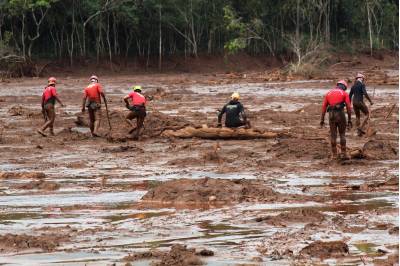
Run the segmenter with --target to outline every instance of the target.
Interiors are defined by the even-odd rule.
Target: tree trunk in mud
[[[220,128],[199,128],[187,127],[176,131],[172,130],[167,130],[162,133],[162,136],[168,137],[187,138],[191,138],[216,139],[258,139],[256,138],[265,139],[270,139],[275,138],[283,134],[282,133],[274,132],[263,132],[250,129],[238,128],[240,129]]]

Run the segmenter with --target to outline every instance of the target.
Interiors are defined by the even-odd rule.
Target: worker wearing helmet
[[[107,101],[101,85],[98,81],[98,77],[93,74],[90,78],[90,83],[84,90],[83,100],[82,105],[82,112],[85,113],[85,107],[87,107],[89,115],[89,120],[90,120],[89,124],[91,133],[93,137],[99,137],[99,131],[101,120],[101,97],[104,101],[105,105],[107,105]]]
[[[352,101],[354,110],[356,117],[356,123],[358,136],[363,136],[361,135],[365,134],[364,129],[365,126],[369,120],[369,112],[368,108],[364,102],[364,96],[367,98],[371,105],[373,105],[373,103],[368,94],[366,90],[365,83],[365,77],[363,74],[359,73],[356,76],[355,82],[351,88],[349,96],[350,97],[350,101]],[[360,121],[361,111],[366,117],[361,126],[360,125]]]
[[[347,159],[349,158],[346,152],[346,140],[345,136],[346,126],[346,120],[344,110],[345,106],[347,110],[348,122],[347,121],[348,128],[352,128],[351,115],[351,109],[349,95],[345,92],[347,88],[347,81],[341,80],[337,82],[336,86],[327,93],[324,98],[323,103],[322,109],[321,120],[320,124],[322,128],[324,125],[325,114],[327,110],[329,113],[329,121],[331,140],[332,156],[333,160],[337,158],[337,131],[339,131],[340,139],[341,151],[341,155],[342,159]]]
[[[48,80],[48,85],[43,91],[41,103],[42,111],[45,121],[44,125],[37,132],[43,136],[47,136],[44,131],[49,127],[50,135],[54,135],[54,128],[53,128],[56,115],[55,110],[55,105],[56,101],[60,103],[63,108],[65,106],[64,105],[59,98],[55,87],[56,85],[56,78],[52,77],[51,76]]]
[[[132,87],[133,91],[124,97],[124,101],[127,107],[130,111],[125,118],[128,123],[132,128],[129,132],[130,134],[134,133],[132,138],[138,141],[141,128],[143,128],[146,115],[146,105],[147,101],[146,97],[142,93],[142,87],[137,85]],[[132,120],[136,118],[136,127],[133,123]],[[131,101],[129,104],[129,100]]]
[[[222,118],[222,117],[226,112],[225,126],[231,128],[236,128],[241,126],[245,126],[246,128],[250,128],[250,123],[247,118],[245,113],[243,105],[239,102],[240,97],[239,93],[236,92],[231,95],[231,100],[223,107],[218,116],[218,127],[222,126],[221,122]]]

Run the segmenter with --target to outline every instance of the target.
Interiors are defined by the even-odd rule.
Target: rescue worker
[[[55,111],[55,105],[56,101],[59,102],[62,107],[64,107],[64,105],[61,101],[57,94],[56,87],[55,89],[56,83],[56,78],[52,77],[51,76],[48,80],[48,85],[43,91],[41,103],[42,111],[45,121],[44,125],[40,128],[37,132],[43,136],[47,136],[44,131],[49,127],[50,135],[54,136],[54,123],[56,114]]]
[[[354,110],[356,116],[356,120],[357,132],[358,136],[365,134],[364,129],[365,126],[369,120],[370,115],[369,112],[368,108],[364,102],[364,96],[367,98],[371,105],[372,107],[373,103],[368,94],[365,87],[365,76],[359,72],[356,76],[356,80],[351,88],[349,96],[350,97],[350,101],[352,101]],[[361,115],[360,110],[366,117],[361,126],[360,125],[360,117]]]
[[[234,92],[231,96],[231,100],[225,105],[219,113],[218,118],[218,127],[222,127],[221,121],[223,116],[226,112],[225,126],[229,128],[236,128],[241,126],[245,126],[245,128],[250,128],[250,123],[247,118],[245,113],[243,105],[239,102],[240,95],[236,92]]]
[[[89,124],[91,133],[93,137],[99,137],[99,131],[101,120],[101,98],[102,98],[107,109],[107,101],[101,85],[98,81],[98,77],[93,74],[90,78],[90,83],[84,90],[83,100],[82,105],[82,112],[85,113],[85,107],[87,107],[89,115],[89,120],[90,120]]]
[[[341,155],[342,159],[349,159],[349,158],[346,152],[346,140],[345,136],[346,126],[346,120],[344,110],[346,106],[348,119],[347,124],[349,130],[352,126],[351,117],[351,109],[349,95],[345,92],[347,88],[347,82],[343,80],[337,81],[336,87],[332,88],[325,96],[323,102],[321,118],[320,125],[322,129],[324,125],[325,114],[327,110],[329,113],[329,121],[331,141],[332,159],[337,159],[337,131],[339,131],[340,139],[341,151]]]
[[[146,105],[147,101],[146,97],[142,93],[142,86],[133,86],[131,90],[134,90],[124,97],[124,101],[127,107],[130,111],[125,118],[127,122],[132,128],[129,132],[129,134],[135,133],[133,137],[134,141],[139,139],[140,130],[143,128],[146,115]],[[136,127],[132,121],[132,120],[136,118]],[[132,101],[129,104],[129,98]]]

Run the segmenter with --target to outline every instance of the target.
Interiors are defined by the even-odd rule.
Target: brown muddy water
[[[328,128],[319,129],[319,113],[323,95],[332,85],[332,81],[305,81],[274,83],[239,83],[216,85],[178,82],[156,76],[145,80],[143,85],[147,94],[156,96],[148,108],[149,113],[143,138],[139,143],[125,138],[128,129],[121,116],[125,114],[122,98],[131,84],[130,77],[112,77],[101,81],[111,102],[113,137],[90,139],[85,123],[77,125],[75,121],[79,113],[81,92],[86,83],[84,79],[66,78],[56,87],[67,108],[57,107],[56,137],[43,138],[35,133],[42,122],[39,102],[44,80],[28,79],[1,85],[0,96],[0,265],[126,265],[148,265],[163,259],[159,256],[129,261],[127,256],[150,251],[169,251],[174,244],[183,244],[190,248],[213,250],[214,256],[198,256],[205,265],[308,265],[389,265],[398,254],[398,109],[386,118],[392,104],[398,103],[398,88],[394,86],[376,86],[371,126],[378,133],[370,138],[356,136],[355,129],[347,133],[349,149],[364,148],[370,156],[345,162],[331,161],[329,155]],[[227,101],[232,91],[239,91],[253,125],[261,130],[285,131],[285,137],[265,140],[234,140],[166,139],[159,134],[165,129],[206,125],[215,127],[217,110]],[[202,186],[202,182],[168,186],[164,182],[179,179],[215,180],[212,187]],[[141,197],[157,188],[158,197],[169,197],[170,202],[146,202]],[[266,200],[249,186],[272,189],[273,197]],[[107,125],[103,116],[103,135],[107,134]],[[228,193],[244,193],[239,198]],[[229,190],[239,184],[238,190]]]

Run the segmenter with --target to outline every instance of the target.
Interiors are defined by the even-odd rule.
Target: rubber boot
[[[47,133],[46,135],[42,129],[38,129],[37,132],[44,137],[47,137]]]
[[[360,118],[356,118],[356,127],[359,128],[360,128]]]
[[[99,133],[100,121],[95,121],[94,124],[94,129],[92,134],[94,137],[98,137],[99,135]]]
[[[346,145],[341,145],[341,156],[340,156],[342,160],[349,160],[350,158],[347,153]]]
[[[129,134],[131,134],[136,130],[138,129],[135,127],[133,127],[129,132]]]
[[[357,136],[361,137],[361,136],[365,134],[365,133],[361,128],[357,128]]]
[[[135,135],[134,133],[133,140],[139,140],[140,128],[136,128]]]
[[[334,160],[338,159],[337,149],[336,145],[334,146],[332,146],[332,150],[331,159]]]

